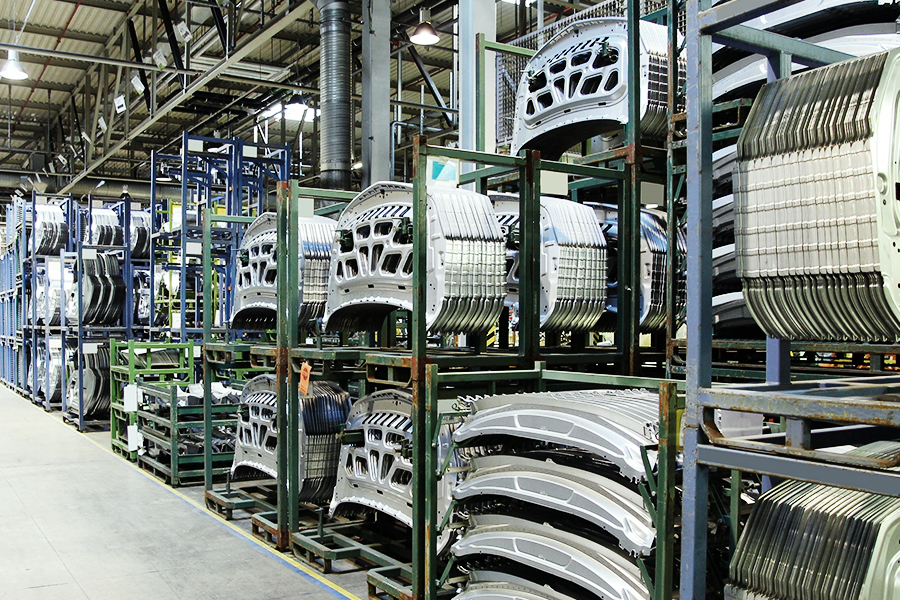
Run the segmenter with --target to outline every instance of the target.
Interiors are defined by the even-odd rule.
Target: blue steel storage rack
[[[156,314],[162,303],[157,282],[160,273],[177,273],[178,297],[168,299],[169,322],[164,326],[152,328],[152,336],[157,339],[169,338],[182,342],[203,336],[203,329],[201,320],[203,296],[201,253],[203,232],[201,218],[204,208],[217,215],[254,217],[265,211],[267,202],[274,204],[274,183],[289,178],[290,151],[288,146],[270,147],[238,140],[226,140],[193,136],[184,132],[180,155],[167,155],[155,152],[152,156],[151,209],[153,232],[151,239],[151,323],[156,323]],[[219,279],[218,291],[233,288],[234,262],[240,241],[241,229],[234,224],[227,224],[214,230],[215,252],[224,259],[224,265],[217,270]],[[181,183],[181,198],[163,198],[158,192],[157,182],[173,180]],[[231,313],[231,294],[219,293],[220,322]],[[176,324],[170,319],[177,313],[180,319]],[[164,216],[170,223],[164,226]]]
[[[871,442],[880,432],[874,425],[900,428],[897,404],[875,397],[884,386],[900,384],[899,377],[877,377],[841,384],[843,391],[823,382],[791,382],[788,341],[767,339],[766,383],[739,387],[712,387],[712,141],[712,43],[720,43],[767,56],[772,76],[789,76],[792,62],[815,67],[843,60],[850,56],[809,43],[740,25],[792,3],[781,0],[731,0],[712,6],[712,0],[698,0],[685,3],[688,65],[687,84],[687,220],[688,224],[687,291],[687,393],[684,417],[684,486],[680,598],[687,600],[704,600],[707,588],[707,548],[710,468],[730,470],[733,479],[746,471],[895,496],[900,488],[900,474],[875,464],[853,464],[837,455],[816,449],[842,444]],[[711,439],[707,425],[715,410],[736,410],[772,415],[786,419],[786,432],[778,438],[769,435],[765,447],[752,440],[717,437]],[[811,420],[834,423],[811,430]],[[682,3],[670,0],[676,8]]]

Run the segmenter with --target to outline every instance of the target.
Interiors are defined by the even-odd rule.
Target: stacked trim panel
[[[451,550],[471,578],[462,595],[471,600],[507,595],[510,583],[524,590],[529,598],[573,598],[596,597],[614,600],[649,600],[651,594],[634,559],[652,554],[657,531],[636,485],[647,479],[641,449],[659,441],[659,394],[637,390],[595,390],[583,391],[505,395],[474,399],[474,413],[454,432],[453,439],[470,458],[470,472],[453,492],[459,514],[469,516],[469,526]],[[655,469],[656,453],[647,449],[648,460]]]
[[[828,66],[764,85],[740,136],[734,184],[737,274],[743,281],[745,298],[754,318],[767,335],[783,339],[884,342],[900,341],[900,200],[895,191],[899,180],[894,166],[900,158],[893,136],[899,118],[895,101],[900,90],[900,49]]]

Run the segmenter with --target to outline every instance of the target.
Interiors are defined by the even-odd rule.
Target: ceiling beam
[[[15,87],[19,87],[31,89],[40,89],[47,90],[70,93],[73,89],[73,85],[44,81],[22,80],[20,81],[4,80],[0,86],[0,90],[7,85]],[[4,100],[0,100],[0,104],[4,103]]]
[[[106,36],[102,35],[63,29],[54,27],[40,25],[24,24],[24,33],[35,35],[44,36],[58,39],[62,37],[73,40],[87,42],[102,45],[106,44],[107,40]],[[4,20],[0,22],[0,29],[4,29],[16,32],[23,31],[23,23]]]
[[[173,109],[186,101],[197,91],[201,89],[231,66],[238,63],[290,25],[304,13],[309,11],[304,2],[293,8],[287,8],[281,15],[270,20],[265,28],[259,30],[231,53],[228,57],[221,60],[214,66],[195,80],[179,94],[159,108],[150,116],[132,128],[129,134],[113,146],[105,153],[91,162],[63,188],[62,192],[66,192],[73,186],[100,166],[137,136],[141,134],[161,119]]]
[[[122,13],[127,13],[132,7],[132,3],[128,2],[123,2],[111,0],[57,0],[57,2],[71,4],[77,4],[81,6],[106,10]],[[143,8],[136,13],[139,14],[150,14]]]

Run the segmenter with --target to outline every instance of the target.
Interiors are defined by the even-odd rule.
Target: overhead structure
[[[344,210],[338,222],[339,239],[333,243],[328,294],[324,319],[328,330],[371,330],[379,328],[386,315],[395,310],[412,310],[413,240],[413,185],[398,183],[378,183],[361,192]],[[506,294],[504,241],[488,196],[458,189],[429,190],[427,203],[428,229],[427,273],[430,283],[427,292],[426,321],[431,332],[486,332],[498,322]]]
[[[900,158],[893,139],[898,115],[895,99],[900,91],[900,49],[835,64],[764,85],[740,136],[734,186],[737,275],[743,279],[744,295],[755,320],[769,336],[789,340],[813,340],[893,342],[900,340],[900,275],[897,244],[900,239],[896,224],[900,219],[895,189],[900,183],[894,166]]]

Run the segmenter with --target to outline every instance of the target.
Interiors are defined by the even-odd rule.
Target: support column
[[[390,99],[391,95],[390,82],[390,23],[391,17],[390,0],[363,0],[363,27],[362,46],[363,58],[362,81],[362,183],[363,189],[374,182],[392,179],[389,160],[391,151],[390,118]]]
[[[496,41],[496,10],[494,2],[488,2],[476,0],[459,0],[459,64],[460,82],[459,86],[460,148],[468,150],[494,151],[496,142],[495,128],[496,94],[496,72],[493,53],[487,56],[485,62],[485,89],[479,91],[477,83],[478,54],[476,44],[476,34],[483,33],[487,41]],[[479,118],[484,120],[485,141],[483,147],[479,148],[476,143]],[[483,94],[484,102],[484,115],[477,115],[477,94]],[[472,165],[464,166],[462,170],[472,170]]]

